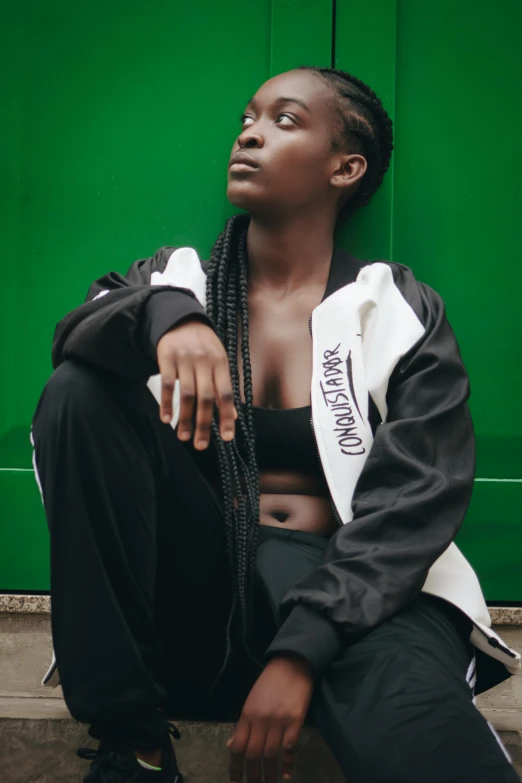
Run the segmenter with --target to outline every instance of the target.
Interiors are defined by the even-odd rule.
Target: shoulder
[[[433,318],[444,314],[445,309],[443,300],[439,293],[429,286],[416,278],[412,269],[404,264],[383,260],[365,262],[358,276],[358,280],[365,279],[369,281],[384,274],[388,277],[389,282],[393,285],[393,293],[398,292],[405,303],[412,309],[419,320],[425,325]]]
[[[132,284],[149,283],[151,275],[155,272],[163,272],[171,255],[176,249],[176,247],[170,246],[163,246],[156,250],[152,256],[135,260],[130,266],[125,274],[126,279]]]
[[[152,274],[156,272],[160,274],[164,272],[173,253],[184,248],[185,250],[186,246],[162,246],[156,250],[152,256],[134,261],[126,272],[125,276],[130,283],[148,283]],[[207,275],[208,261],[199,259],[199,255],[194,247],[187,247],[187,249],[193,250],[197,257],[204,273]]]

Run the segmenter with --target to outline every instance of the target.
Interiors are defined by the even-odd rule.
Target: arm
[[[421,591],[430,568],[454,539],[464,518],[471,496],[475,466],[474,434],[468,408],[469,382],[453,332],[446,318],[442,300],[433,290],[417,282],[407,268],[394,265],[395,283],[425,327],[424,335],[401,359],[391,374],[387,393],[388,417],[377,428],[373,444],[358,481],[353,498],[353,519],[333,535],[317,567],[285,594],[280,606],[283,623],[266,653],[266,659],[285,653],[299,653],[311,663],[314,675],[319,674],[344,643],[356,640],[400,610]]]
[[[69,313],[57,324],[53,340],[52,361],[54,369],[67,358],[77,358],[123,375],[138,377],[146,377],[159,372],[156,357],[156,346],[161,336],[188,317],[200,320],[212,327],[210,319],[201,305],[190,290],[166,285],[151,285],[151,275],[155,272],[163,272],[174,247],[162,247],[152,257],[134,262],[124,276],[113,271],[92,283],[87,295],[86,302]]]

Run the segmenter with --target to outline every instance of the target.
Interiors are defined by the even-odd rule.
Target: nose
[[[238,136],[238,144],[240,149],[247,148],[258,148],[262,147],[264,142],[262,137],[260,134],[250,130],[248,128]]]

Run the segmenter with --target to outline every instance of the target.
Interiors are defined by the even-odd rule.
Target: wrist
[[[302,655],[293,651],[281,651],[270,658],[268,663],[275,663],[280,665],[281,663],[290,664],[295,668],[297,668],[312,677],[312,664]]]

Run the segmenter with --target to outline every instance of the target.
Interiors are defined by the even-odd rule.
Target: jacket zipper
[[[492,647],[499,649],[506,654],[513,658],[516,658],[516,654],[505,645],[501,643],[494,637],[490,637],[478,626],[474,623],[474,628],[486,638],[488,644]]]
[[[343,527],[343,523],[341,519],[337,509],[331,495],[330,489],[328,487],[328,499],[336,522],[339,527]],[[310,424],[312,431],[314,441],[319,462],[322,467],[322,460],[319,451],[316,438],[315,433],[313,422],[312,411],[311,413],[310,420]],[[313,344],[313,338],[311,325],[312,319],[311,315],[308,322],[309,332]],[[310,389],[310,407],[312,404],[312,395]]]

